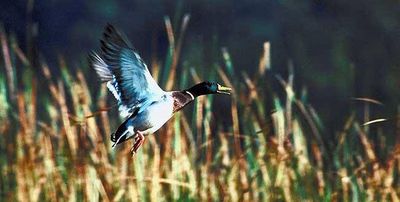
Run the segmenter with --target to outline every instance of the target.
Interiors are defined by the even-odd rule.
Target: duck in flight
[[[101,41],[101,50],[100,55],[92,51],[89,55],[89,62],[91,67],[94,68],[101,81],[106,83],[109,90],[117,100],[119,113],[125,120],[111,136],[113,147],[129,139],[133,138],[134,142],[130,153],[135,154],[142,144],[146,136],[155,132],[161,127],[176,113],[199,96],[210,94],[230,94],[231,88],[223,86],[217,83],[208,81],[197,84],[190,88],[180,91],[163,91],[158,85],[151,75],[146,65],[139,55],[134,51],[133,47],[127,38],[113,26],[108,24],[105,28]]]

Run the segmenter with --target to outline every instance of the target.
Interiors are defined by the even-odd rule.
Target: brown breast
[[[174,101],[173,111],[174,113],[180,110],[186,105],[192,101],[194,100],[192,96],[186,92],[184,91],[176,91],[172,92],[172,94]]]

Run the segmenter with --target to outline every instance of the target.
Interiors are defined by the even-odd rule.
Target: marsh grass
[[[173,30],[170,20],[165,19],[170,47],[163,68],[160,61],[153,61],[150,68],[158,81],[167,89],[187,86],[205,79],[214,78],[233,88],[234,93],[230,98],[209,96],[199,98],[187,109],[177,114],[154,135],[148,136],[144,145],[133,159],[129,154],[130,142],[111,150],[109,135],[120,123],[112,100],[103,84],[90,90],[87,79],[94,80],[94,75],[85,75],[80,69],[72,73],[65,61],[60,60],[60,76],[54,76],[45,62],[41,61],[40,66],[33,66],[15,41],[1,30],[0,35],[2,51],[0,82],[0,168],[2,176],[0,183],[0,196],[2,200],[35,201],[135,201],[139,200],[160,201],[188,200],[195,201],[366,201],[399,201],[399,160],[400,144],[385,142],[386,150],[370,140],[370,129],[353,115],[349,116],[334,142],[327,143],[324,139],[325,130],[317,112],[305,100],[306,94],[296,94],[293,85],[294,76],[291,72],[288,78],[270,76],[269,43],[265,44],[258,72],[252,76],[244,72],[238,75],[227,49],[221,51],[222,64],[217,64],[208,71],[199,73],[196,67],[178,69],[180,50],[189,16],[185,16],[179,30]],[[221,99],[229,105],[217,106],[215,99]],[[272,89],[271,83],[279,83],[281,88]],[[217,116],[217,112],[225,113]]]

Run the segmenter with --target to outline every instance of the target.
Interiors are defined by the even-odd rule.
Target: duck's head
[[[186,91],[190,92],[192,95],[196,97],[201,95],[212,94],[230,94],[232,90],[231,88],[223,86],[215,82],[204,81],[206,82],[199,83],[188,89]]]

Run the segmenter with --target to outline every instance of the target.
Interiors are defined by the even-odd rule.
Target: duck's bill
[[[230,95],[232,90],[231,88],[220,85],[218,85],[218,87],[217,92],[221,94],[225,94]]]

